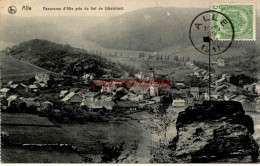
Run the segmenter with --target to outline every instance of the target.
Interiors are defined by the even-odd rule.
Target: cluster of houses
[[[94,110],[105,109],[111,111],[117,108],[126,108],[132,110],[152,104],[157,103],[161,101],[162,96],[159,96],[159,92],[158,87],[151,86],[147,87],[142,87],[138,86],[128,87],[123,86],[122,82],[113,81],[110,86],[102,86],[99,91],[95,92],[91,91],[88,89],[73,88],[60,91],[60,97],[62,102],[69,104],[76,104],[82,106],[87,106],[89,109]],[[93,78],[90,74],[86,74],[82,77],[89,82],[93,81],[94,76]],[[112,77],[101,76],[103,78],[99,80],[95,79],[95,84],[101,85],[104,77],[108,79]],[[138,79],[140,75],[136,74],[136,79]],[[117,80],[114,77],[113,80]]]
[[[254,110],[259,110],[259,105],[260,105],[259,101],[260,89],[260,82],[256,82],[251,84],[246,85],[245,84],[243,88],[232,84],[230,84],[230,76],[227,74],[223,74],[220,76],[215,75],[217,74],[211,73],[211,86],[210,84],[211,90],[211,94],[209,97],[208,89],[207,87],[203,88],[197,88],[195,89],[199,90],[198,95],[192,96],[196,99],[200,99],[209,100],[211,97],[211,100],[237,101],[243,104],[244,109],[247,109],[251,111]],[[187,62],[186,65],[188,67],[192,70],[190,75],[196,76],[195,77],[200,79],[203,82],[207,82],[209,78],[209,76],[208,71],[205,70],[195,66],[192,62]],[[222,58],[216,62],[220,62],[219,63],[221,67],[225,66],[220,64],[223,63]]]
[[[59,100],[65,104],[73,105],[84,106],[91,110],[98,110],[103,109],[111,111],[117,109],[135,110],[138,108],[142,108],[156,105],[162,101],[163,95],[160,95],[160,88],[154,86],[142,87],[138,86],[128,87],[123,86],[121,82],[119,83],[114,81],[110,86],[103,86],[98,90],[93,91],[87,86],[84,88],[75,86],[64,89],[59,92]],[[175,84],[178,89],[174,90],[170,87],[165,87],[166,91],[168,88],[173,98],[171,108],[182,107],[186,107],[203,101],[204,100],[220,100],[229,101],[229,100],[242,102],[243,106],[249,109],[255,109],[259,110],[260,106],[260,81],[252,84],[246,85],[242,88],[229,83],[230,76],[227,74],[223,74],[219,76],[211,72],[211,94],[209,97],[208,87],[190,87],[185,85],[184,81],[176,81]],[[16,94],[13,94],[13,90],[23,92],[36,92],[41,89],[48,88],[48,83],[50,80],[50,76],[44,73],[40,73],[35,75],[35,82],[29,85],[26,85],[22,83],[15,83],[11,80],[4,88],[0,89],[0,97],[7,99],[8,103],[7,107],[10,106],[11,101],[16,100],[21,100],[26,102],[27,106],[33,105],[38,107],[44,105],[52,106],[50,105],[53,104],[47,101],[42,104],[35,98],[31,97],[25,98]],[[190,71],[190,76],[200,80],[200,82],[204,82],[207,83],[209,78],[209,74],[207,70],[201,69],[189,61],[186,64]],[[91,85],[96,76],[97,75],[90,73],[85,73],[81,79],[83,85]],[[133,79],[137,79],[142,80],[154,78],[154,72],[151,70],[145,74],[141,72],[135,74]],[[225,62],[221,59],[217,59],[217,64],[223,67]],[[55,77],[53,81],[61,83],[65,80],[64,79]],[[105,74],[102,78],[110,79],[112,78],[115,80],[111,74]],[[96,83],[103,80],[95,80]]]
[[[47,101],[40,103],[37,97],[25,97],[22,95],[26,93],[24,92],[37,92],[41,89],[45,89],[48,88],[48,82],[50,79],[49,75],[44,73],[40,73],[35,75],[35,81],[31,84],[26,85],[23,83],[16,83],[13,81],[9,81],[6,86],[1,89],[0,90],[0,96],[1,100],[4,99],[8,100],[7,101],[7,105],[3,105],[1,102],[1,109],[4,110],[8,107],[10,106],[12,101],[17,101],[18,103],[22,103],[22,102],[26,103],[26,105],[27,107],[34,106],[36,107],[38,111],[43,108],[46,108],[53,105],[48,101]]]

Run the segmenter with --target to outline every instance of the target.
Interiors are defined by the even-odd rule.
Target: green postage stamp
[[[255,5],[253,4],[247,4],[227,3],[229,4],[213,3],[215,4],[211,4],[211,10],[214,10],[222,13],[229,18],[233,25],[234,30],[229,26],[224,27],[220,29],[215,36],[215,39],[220,40],[230,40],[231,38],[232,32],[233,30],[235,35],[234,40],[240,40],[244,41],[249,40],[256,40],[256,20]],[[216,18],[224,17],[223,16],[223,15],[216,13]],[[217,25],[210,25],[213,27],[219,26]],[[212,24],[214,24],[213,21]]]

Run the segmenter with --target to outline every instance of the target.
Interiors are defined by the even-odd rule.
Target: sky
[[[39,16],[51,16],[55,15],[60,16],[67,16],[65,15],[74,16],[114,16],[122,14],[128,12],[143,8],[158,7],[170,7],[189,8],[193,7],[200,8],[209,8],[210,4],[215,2],[222,3],[226,2],[233,3],[233,2],[238,3],[251,3],[255,4],[257,9],[260,9],[260,1],[258,0],[214,0],[1,0],[1,14],[5,14],[9,15],[8,10],[8,6],[14,6],[17,8],[17,12],[12,16],[22,16],[26,17]],[[63,9],[65,7],[71,7],[75,10],[65,10],[57,11],[43,10],[43,7],[48,8],[59,8]],[[125,10],[104,10],[105,6],[106,7],[123,7]],[[29,6],[33,9],[29,10],[22,10],[22,6]],[[90,10],[90,7],[97,7],[97,9],[100,7],[104,9],[102,10]],[[75,11],[79,6],[82,10]],[[85,7],[89,8],[89,10],[84,10]]]

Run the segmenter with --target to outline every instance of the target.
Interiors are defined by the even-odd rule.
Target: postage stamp
[[[256,22],[255,5],[253,4],[247,4],[227,3],[223,4],[219,3],[214,3],[212,4],[211,5],[211,10],[213,10],[218,11],[226,15],[232,21],[234,28],[235,33],[235,37],[234,40],[256,40]],[[232,35],[232,30],[230,26],[225,26],[216,34],[215,38],[221,40],[230,40],[230,36]],[[219,13],[215,17],[218,19],[222,19],[219,17],[222,17]],[[216,26],[221,27],[217,25],[211,25],[212,27]],[[214,24],[217,22],[212,22],[212,24]]]

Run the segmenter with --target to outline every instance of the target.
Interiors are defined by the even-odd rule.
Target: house
[[[83,101],[83,97],[82,97],[77,94],[75,95],[73,95],[69,100],[70,103],[72,104],[76,104],[80,105],[82,102]]]
[[[83,95],[82,93],[83,101],[92,101],[90,102],[94,101],[95,97],[100,94],[98,92],[94,92],[88,91],[89,92],[85,92]]]
[[[123,101],[128,100],[135,102],[139,102],[144,100],[144,95],[140,94],[136,94],[129,92],[129,93],[121,97],[120,100],[125,100]]]
[[[190,97],[186,97],[188,98],[185,98],[185,105],[189,106],[194,104],[194,98]]]
[[[221,97],[219,93],[215,91],[211,91],[211,94],[210,95],[212,100],[217,100],[222,99],[219,97]],[[204,93],[204,98],[205,100],[209,100],[209,93],[207,92]]]
[[[184,81],[176,81],[176,86],[181,86],[181,87],[185,86]]]
[[[243,90],[244,89],[250,92],[255,92],[255,87],[257,84],[258,83],[255,83],[251,84],[247,84],[243,86]]]
[[[224,94],[224,99],[225,101],[229,101],[236,97],[237,97],[237,95],[233,93],[226,93],[228,94]]]
[[[75,95],[75,93],[74,92],[70,92],[69,94],[64,97],[61,101],[65,102],[69,100],[71,97]]]
[[[138,80],[143,80],[144,78],[144,76],[142,72],[137,73],[135,74],[135,78],[140,79]]]
[[[53,103],[52,103],[49,101],[44,101],[46,102],[42,102],[41,105],[42,109],[52,109],[53,107]]]
[[[203,76],[207,74],[207,71],[204,71],[200,74]]]
[[[225,65],[225,60],[223,58],[219,58],[218,60],[217,58],[217,65],[220,67],[224,67]]]
[[[38,87],[34,84],[28,86],[28,90],[31,91],[35,92],[38,91]]]
[[[0,89],[0,91],[1,97],[5,97],[9,96],[10,92],[10,89],[8,88],[4,88]]]
[[[16,89],[18,86],[18,84],[12,84],[8,85],[9,88]]]
[[[186,66],[191,67],[194,65],[192,62],[188,61],[187,63],[186,61]]]
[[[199,88],[197,87],[191,87],[190,90],[190,94],[195,98],[199,98],[200,96],[199,92]]]
[[[246,102],[250,101],[249,100],[249,98],[243,95],[239,95],[237,96],[231,100],[233,101],[237,101],[241,103]]]
[[[237,92],[238,91],[238,87],[234,85],[232,85],[228,87],[228,91],[231,92]]]
[[[137,109],[138,108],[138,104],[135,103],[131,101],[119,101],[115,106],[116,108],[120,110],[121,109],[125,109],[132,110],[132,111]]]
[[[17,95],[12,95],[7,98],[8,104],[8,108],[10,106],[12,101],[16,100],[18,97]]]
[[[112,101],[96,101],[92,102],[84,101],[81,103],[81,106],[86,106],[90,109],[93,110],[97,110],[105,108],[107,110],[111,110],[109,111],[113,110],[113,109],[115,105],[116,104]]]
[[[27,90],[27,86],[25,84],[21,83],[16,87],[16,90],[22,92],[22,91],[26,91]]]
[[[63,97],[69,93],[69,91],[67,90],[62,90],[60,93],[59,97]]]
[[[172,106],[175,107],[185,107],[185,101],[182,99],[174,99],[172,103]]]
[[[199,72],[195,71],[193,75],[195,76],[199,76],[200,75]]]
[[[254,100],[256,104],[255,111],[260,112],[260,97],[255,98]]]
[[[99,101],[97,100],[106,101],[112,101],[113,99],[113,95],[103,95],[101,94],[97,96],[95,100],[96,100]]]
[[[259,96],[260,94],[260,83],[259,83],[255,85],[255,91]]]
[[[158,91],[158,87],[154,87],[152,84],[149,88],[150,95],[151,97],[156,96],[158,96],[159,92]]]
[[[123,82],[112,81],[114,82],[108,82],[102,86],[101,91],[100,89],[101,93],[107,92],[105,93],[111,93],[116,92],[116,89],[123,84],[121,83]]]
[[[95,76],[94,74],[84,74],[82,77],[83,79],[88,80],[93,80]]]
[[[219,86],[223,84],[224,82],[228,82],[227,81],[226,77],[223,77],[215,81],[215,86]]]
[[[215,89],[217,92],[222,91],[228,88],[228,86],[224,84],[224,85],[217,86]]]
[[[14,81],[9,81],[7,84],[7,86],[12,85]]]
[[[141,94],[145,97],[143,98],[149,98],[150,96],[150,88],[148,87],[144,87],[134,86],[136,87],[131,87],[129,91],[134,93],[137,94]]]
[[[47,83],[50,79],[49,75],[44,73],[38,73],[40,74],[36,74],[35,78],[37,82],[42,82],[46,84],[47,84]]]
[[[44,88],[48,87],[48,85],[44,83],[38,83],[34,85],[38,86],[37,85],[39,86],[37,87]]]
[[[38,107],[42,106],[41,105],[39,101],[38,102],[37,98],[34,98],[30,97],[31,98],[26,98],[22,99],[26,104],[27,107],[33,106]]]

